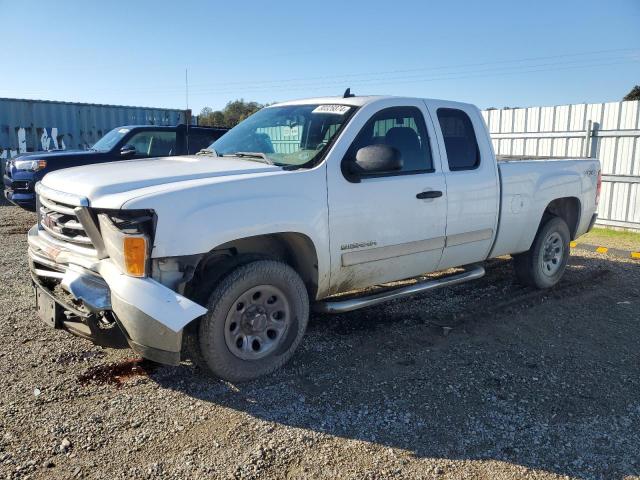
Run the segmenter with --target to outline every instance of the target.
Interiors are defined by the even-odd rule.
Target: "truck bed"
[[[510,253],[519,253],[529,249],[538,227],[538,222],[549,203],[555,199],[564,198],[573,198],[578,201],[581,214],[576,225],[570,226],[576,238],[588,229],[595,206],[597,178],[600,167],[599,161],[595,159],[582,159],[527,157],[500,156],[498,163],[501,187],[501,200],[500,217],[496,239],[491,255],[493,257]]]

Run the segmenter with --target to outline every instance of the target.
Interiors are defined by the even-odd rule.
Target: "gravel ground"
[[[508,260],[490,261],[487,276],[476,282],[344,315],[312,317],[307,336],[293,360],[282,371],[254,383],[238,385],[203,378],[188,364],[170,368],[139,361],[127,350],[104,350],[41,324],[35,317],[26,259],[26,233],[35,216],[4,204],[0,205],[0,330],[4,345],[0,352],[0,476],[6,478],[368,478],[487,478],[640,478],[640,379],[638,339],[640,335],[640,263],[576,250],[562,284],[549,292],[538,292],[515,285]]]

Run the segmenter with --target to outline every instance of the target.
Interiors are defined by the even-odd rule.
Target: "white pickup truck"
[[[211,373],[231,381],[246,381],[271,372],[289,360],[305,332],[310,309],[339,313],[481,277],[485,259],[512,254],[518,280],[531,287],[549,288],[561,280],[569,254],[569,242],[592,228],[600,189],[600,165],[596,159],[497,161],[480,111],[472,105],[440,100],[347,94],[343,97],[305,99],[273,105],[254,114],[197,155],[84,166],[49,173],[37,187],[39,222],[28,233],[30,266],[41,320],[102,345],[129,347],[142,356],[161,363],[177,364],[188,350],[194,361]],[[460,266],[437,279],[386,289],[367,289],[373,286]]]

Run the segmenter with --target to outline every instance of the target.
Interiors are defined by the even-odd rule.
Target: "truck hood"
[[[87,197],[90,201],[97,198],[156,186],[190,180],[277,171],[282,168],[238,157],[217,157],[201,155],[194,156],[166,157],[105,163],[70,168],[49,173],[43,178],[42,183],[51,189]]]
[[[52,161],[65,160],[69,158],[78,158],[91,157],[103,152],[90,151],[90,150],[71,149],[67,150],[61,150],[39,151],[22,153],[14,159],[23,159],[27,158],[32,159],[44,159],[48,161]]]

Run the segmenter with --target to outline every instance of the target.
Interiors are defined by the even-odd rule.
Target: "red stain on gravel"
[[[100,384],[110,384],[119,387],[123,385],[125,381],[131,378],[141,376],[147,376],[157,368],[157,364],[141,358],[134,358],[125,360],[121,362],[95,366],[90,368],[85,372],[77,377],[80,384],[86,385],[91,383]]]

